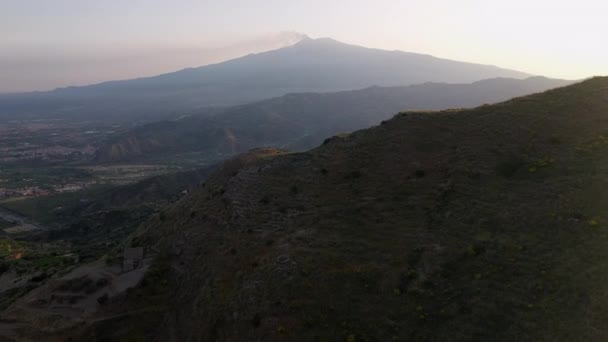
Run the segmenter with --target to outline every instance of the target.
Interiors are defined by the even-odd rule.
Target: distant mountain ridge
[[[99,149],[96,160],[103,162],[129,161],[152,156],[161,157],[166,153],[172,154],[199,151],[213,158],[222,159],[234,154],[243,152],[255,147],[276,146],[293,150],[303,150],[319,145],[324,139],[341,132],[349,132],[378,124],[383,120],[391,117],[393,113],[404,110],[437,110],[451,108],[472,107],[501,101],[570,84],[570,81],[534,77],[523,80],[502,78],[479,81],[471,84],[430,83],[401,87],[373,87],[360,90],[331,93],[309,93],[291,94],[276,98],[229,108],[212,116],[195,116],[177,121],[158,122],[142,126],[113,139]]]
[[[452,61],[421,54],[373,49],[341,43],[331,39],[305,39],[294,45],[272,51],[250,55],[221,63],[197,68],[190,68],[162,75],[123,81],[113,81],[89,86],[64,88],[49,92],[32,93],[0,96],[0,118],[17,116],[44,117],[59,117],[128,120],[135,118],[156,118],[204,107],[237,105],[296,92],[326,92],[358,89],[373,86],[401,86],[431,82],[467,83],[495,77],[524,78],[531,76],[526,73],[478,64]]]

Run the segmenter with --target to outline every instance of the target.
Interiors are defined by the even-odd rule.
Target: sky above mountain
[[[608,47],[603,43],[608,24],[604,17],[608,10],[608,2],[597,0],[535,0],[490,1],[484,0],[373,0],[300,1],[262,0],[182,0],[178,1],[160,0],[63,0],[45,1],[23,0],[2,0],[0,14],[0,92],[39,90],[154,74],[217,62],[249,53],[272,49],[289,44],[298,37],[294,32],[302,32],[314,37],[330,37],[346,42],[370,47],[426,53],[446,58],[490,64],[553,77],[574,79],[608,74]]]

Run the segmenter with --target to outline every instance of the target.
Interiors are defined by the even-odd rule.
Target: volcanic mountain
[[[530,76],[524,73],[491,66],[440,59],[432,56],[398,51],[386,51],[345,44],[331,39],[315,39],[305,38],[294,45],[267,52],[249,55],[222,63],[195,68],[190,68],[167,74],[130,80],[107,82],[90,86],[62,88],[51,92],[31,93],[0,96],[0,118],[22,117],[66,117],[80,119],[128,120],[139,119],[153,119],[199,108],[242,104],[296,92],[322,92],[358,89],[373,86],[399,86],[430,82],[466,83],[497,77],[524,78]]]

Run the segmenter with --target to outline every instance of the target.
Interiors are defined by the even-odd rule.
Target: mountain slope
[[[329,141],[324,146],[306,153],[288,154],[270,151],[245,156],[226,164],[203,186],[161,216],[151,219],[132,243],[147,246],[157,259],[140,287],[105,307],[90,332],[99,336],[164,340],[463,340],[605,340],[608,336],[606,327],[607,229],[605,213],[607,184],[608,78],[597,78],[572,86],[477,109],[434,113],[403,113],[382,125]],[[135,310],[133,315],[112,316]]]
[[[56,239],[76,241],[74,244],[80,249],[90,249],[91,241],[100,240],[107,244],[107,240],[116,241],[124,239],[140,223],[152,214],[170,203],[174,202],[190,189],[205,179],[213,168],[204,168],[156,176],[134,183],[93,192],[89,194],[83,202],[80,198],[63,203],[60,210],[55,209],[39,208],[43,210],[52,211],[54,222],[61,222],[62,226],[50,232],[50,239]]]
[[[511,79],[491,79],[468,84],[454,84],[432,83],[402,87],[374,87],[361,90],[333,93],[312,93],[294,94],[228,109],[211,117],[194,116],[180,121],[155,123],[139,127],[109,142],[98,151],[97,160],[103,162],[114,162],[154,156],[162,160],[162,155],[198,151],[211,158],[219,159],[260,146],[277,146],[293,150],[303,150],[317,146],[326,138],[341,132],[349,132],[376,124],[401,110],[436,110],[449,108],[472,107],[487,103],[492,103],[569,84],[567,81],[536,77],[523,80]]]
[[[24,336],[95,338],[99,340],[253,341],[312,340],[500,340],[505,341],[606,340],[608,257],[608,219],[605,213],[608,164],[608,78],[595,78],[579,84],[476,109],[401,114],[379,126],[332,139],[319,148],[303,153],[290,154],[273,149],[257,150],[227,162],[192,193],[142,226],[130,244],[145,247],[149,257],[155,258],[140,286],[98,305],[95,314],[66,327],[61,320],[72,316],[51,306],[45,297],[16,303],[1,314],[4,321],[25,324]],[[31,312],[46,312],[50,317],[33,320]],[[52,320],[52,327],[41,324]]]
[[[374,85],[385,86],[408,85],[431,81],[444,82],[469,82],[496,77],[525,78],[527,74],[491,66],[451,61],[430,56],[396,51],[386,51],[349,45],[329,39],[305,39],[295,45],[264,53],[254,54],[222,63],[196,68],[192,68],[157,76],[124,81],[114,81],[90,86],[64,88],[49,92],[0,96],[0,117],[53,115],[80,118],[123,119],[126,114],[130,119],[145,117],[150,118],[205,107],[241,104],[295,92],[348,90],[368,87]]]
[[[115,186],[95,188],[75,193],[66,193],[3,203],[1,208],[10,210],[39,223],[50,229],[36,237],[51,241],[68,241],[72,244],[71,251],[77,254],[81,261],[96,259],[121,242],[143,221],[169,204],[173,203],[191,188],[196,186],[208,176],[213,169],[210,167],[202,169],[183,171],[155,176],[130,184]]]

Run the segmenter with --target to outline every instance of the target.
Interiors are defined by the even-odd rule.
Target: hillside
[[[131,161],[135,159],[157,158],[162,161],[164,155],[191,152],[199,152],[208,158],[217,160],[261,146],[276,146],[292,150],[304,150],[320,145],[325,138],[339,133],[350,132],[377,124],[401,110],[433,110],[469,107],[502,101],[515,97],[543,91],[572,83],[567,81],[536,77],[523,80],[513,79],[492,79],[466,84],[429,83],[403,87],[374,87],[361,90],[332,93],[310,93],[292,94],[272,99],[230,108],[213,116],[195,116],[172,122],[160,122],[142,126],[113,139],[98,150],[97,161],[104,162]]]
[[[212,167],[202,169],[178,172],[151,177],[135,183],[125,185],[95,188],[73,193],[65,193],[2,203],[2,207],[42,223],[51,229],[40,236],[32,236],[28,239],[44,240],[49,243],[60,241],[68,241],[72,246],[72,252],[78,255],[81,261],[96,259],[123,241],[143,221],[166,206],[176,201],[190,189],[196,186],[208,176]]]
[[[329,39],[304,39],[295,45],[263,53],[253,54],[218,64],[186,69],[153,77],[108,82],[89,86],[64,88],[49,92],[31,93],[0,96],[0,118],[15,118],[60,117],[76,119],[120,120],[149,119],[178,114],[204,107],[212,107],[242,104],[295,92],[323,92],[358,89],[375,85],[382,86],[399,86],[430,82],[467,83],[494,77],[524,78],[530,76],[524,73],[490,66],[452,61],[420,54],[372,49],[345,44]]]
[[[258,150],[226,163],[202,185],[171,208],[151,218],[130,241],[133,246],[145,246],[149,257],[155,257],[141,285],[100,305],[79,334],[115,340],[301,340],[501,340],[505,341],[606,340],[606,297],[608,220],[605,213],[608,160],[606,156],[608,124],[608,78],[595,78],[582,83],[489,106],[466,110],[400,114],[379,126],[331,139],[319,148],[303,153],[286,153],[275,150]],[[49,337],[44,317],[33,320],[33,311],[49,307],[46,301],[30,299],[29,308],[22,300],[5,311],[1,317],[19,323],[38,322],[37,328],[22,331],[34,337],[41,329]],[[61,322],[62,312],[50,310],[56,322]],[[51,330],[61,336],[61,323]]]

